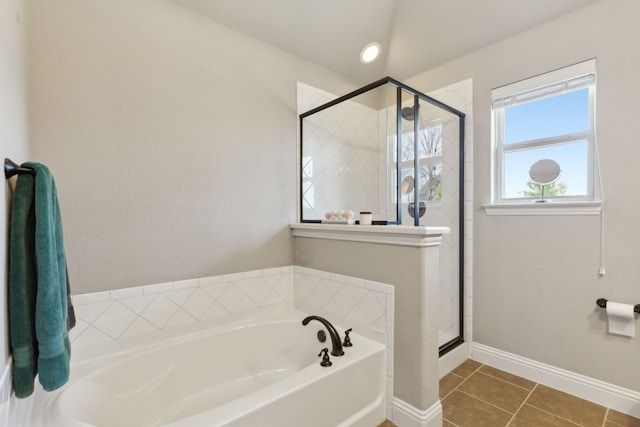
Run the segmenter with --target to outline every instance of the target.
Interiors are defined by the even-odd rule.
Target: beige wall
[[[32,121],[33,159],[51,166],[59,192],[72,287],[75,294],[293,264],[292,244],[288,224],[296,220],[296,80],[344,94],[356,87],[320,68],[161,0],[66,0],[54,2],[33,2],[31,12],[33,24],[30,36],[30,102]]]
[[[606,334],[606,316],[594,305],[598,297],[629,303],[640,303],[640,267],[637,242],[640,237],[640,209],[637,164],[640,155],[638,110],[640,65],[640,28],[637,23],[640,5],[636,0],[600,1],[538,28],[461,58],[408,80],[408,84],[426,91],[471,77],[474,89],[474,242],[473,336],[476,342],[628,388],[640,392],[639,362],[640,338],[632,339]],[[604,187],[605,215],[606,276],[598,279],[600,234],[599,217],[565,216],[486,216],[481,206],[490,201],[491,188],[490,149],[490,89],[593,57],[597,57],[597,134]]]
[[[27,81],[26,58],[26,37],[27,19],[24,0],[7,0],[0,2],[0,151],[2,155],[2,162],[6,156],[17,161],[27,157],[28,149]],[[0,247],[0,265],[2,265],[4,289],[7,289],[7,282],[8,272],[6,263],[7,257],[6,251],[8,239],[7,230],[12,194],[12,182],[5,182],[0,213],[0,223],[6,224],[0,228],[0,241],[4,242]],[[4,290],[0,295],[0,328],[4,337],[0,342],[0,358],[4,362],[8,354],[7,309],[6,299],[8,293]]]

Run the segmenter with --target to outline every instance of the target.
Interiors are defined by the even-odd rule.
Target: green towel
[[[41,164],[28,162],[21,166],[34,169],[35,175],[27,174],[18,176],[15,189],[11,217],[9,252],[9,315],[10,339],[13,358],[13,384],[16,397],[23,398],[31,395],[34,389],[34,377],[39,373],[39,381],[45,390],[52,391],[64,385],[69,378],[70,344],[67,331],[68,303],[67,275],[63,243],[62,225],[54,180],[47,167]]]

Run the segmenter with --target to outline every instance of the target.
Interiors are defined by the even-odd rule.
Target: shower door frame
[[[299,201],[300,223],[322,223],[320,219],[304,219],[303,176],[303,162],[304,118],[334,106],[355,97],[387,84],[396,87],[396,159],[401,159],[402,144],[400,142],[402,138],[402,96],[403,91],[413,96],[414,104],[414,176],[418,176],[417,172],[418,166],[418,134],[419,112],[418,104],[421,100],[457,116],[459,121],[459,240],[458,244],[459,250],[458,259],[459,283],[458,287],[459,303],[459,332],[458,336],[439,346],[439,355],[442,356],[464,342],[464,222],[464,210],[465,158],[464,154],[465,128],[465,113],[464,113],[404,84],[388,76],[310,110],[299,115],[300,142]],[[396,174],[396,221],[384,221],[384,224],[402,224],[401,181],[401,162],[398,160]],[[418,199],[418,186],[414,185],[414,200],[417,205]],[[414,215],[414,226],[419,226],[420,215]]]

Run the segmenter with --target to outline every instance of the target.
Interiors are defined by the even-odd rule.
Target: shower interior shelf
[[[442,235],[450,233],[450,229],[446,227],[418,226],[374,225],[369,226],[357,225],[339,225],[308,223],[298,223],[290,225],[293,236],[299,237],[316,238],[371,243],[375,243],[416,247],[436,246],[442,243]]]

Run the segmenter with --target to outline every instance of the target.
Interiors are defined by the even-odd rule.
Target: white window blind
[[[558,95],[564,93],[586,87],[595,83],[596,59],[586,61],[517,82],[497,88],[492,90],[492,108],[496,109],[508,107],[516,105],[545,97]]]

